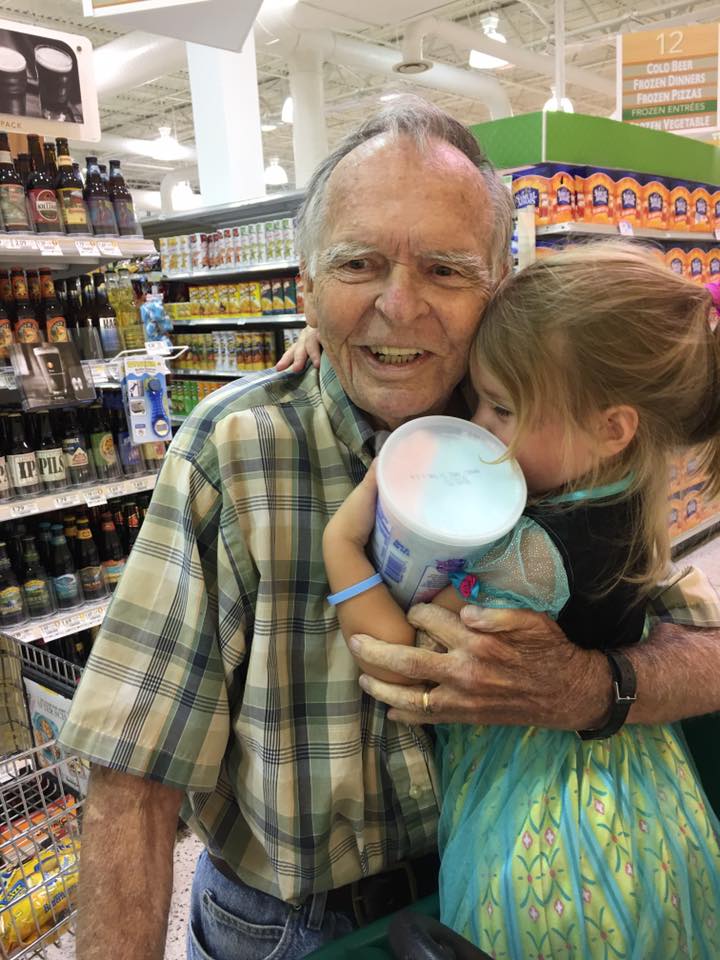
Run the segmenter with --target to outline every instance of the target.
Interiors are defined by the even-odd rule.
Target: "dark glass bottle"
[[[11,323],[15,321],[15,306],[13,294],[11,276],[9,271],[0,271],[0,298],[6,310]]]
[[[127,549],[125,533],[124,508],[124,502],[122,498],[116,498],[107,503],[112,513],[116,530],[121,540],[126,557],[127,555]]]
[[[48,343],[69,342],[69,337],[66,320],[62,306],[56,293],[51,271],[43,267],[39,272],[41,307],[40,312],[46,338]]]
[[[125,416],[124,410],[116,409],[112,411],[113,431],[116,445],[124,474],[129,476],[143,473],[147,471],[143,453],[142,446],[132,443]]]
[[[63,532],[74,560],[76,560],[77,550],[77,531],[76,518],[74,514],[63,515]]]
[[[55,182],[55,189],[62,220],[66,234],[91,234],[92,230],[88,208],[83,195],[84,185],[79,172],[75,172],[73,163],[69,151],[67,138],[56,138],[58,154],[57,160],[58,170]]]
[[[133,500],[128,500],[124,506],[124,516],[125,538],[126,551],[129,554],[140,532],[141,522],[140,512],[137,503]]]
[[[94,307],[102,349],[106,358],[111,358],[117,355],[122,349],[116,314],[108,299],[104,273],[94,273],[93,278],[95,292]]]
[[[89,631],[83,631],[73,635],[69,639],[68,650],[71,661],[82,668],[86,665],[91,647]]]
[[[120,235],[125,236],[136,236],[141,234],[137,219],[131,194],[124,180],[123,174],[121,173],[119,160],[110,160],[109,189],[109,196],[112,202]]]
[[[13,163],[7,133],[0,133],[0,210],[5,227],[8,232],[27,232],[31,230],[27,209],[25,193],[25,182]]]
[[[41,298],[40,291],[40,279],[38,270],[29,270],[25,270],[26,281],[29,299],[32,307],[35,312],[37,318],[40,320],[38,313]]]
[[[124,549],[114,523],[112,514],[109,510],[103,512],[101,520],[100,555],[109,591],[114,592],[124,569],[125,564]]]
[[[32,172],[32,167],[30,155],[27,153],[20,153],[17,157],[15,163],[17,171],[21,178],[21,181],[24,191],[31,172]],[[31,225],[28,229],[32,229]]]
[[[49,570],[50,554],[51,528],[51,522],[47,520],[43,520],[37,523],[37,548],[41,563],[46,570]]]
[[[22,574],[21,578],[23,594],[29,615],[31,619],[38,619],[49,615],[56,611],[56,606],[52,587],[47,573],[40,560],[34,536],[25,536],[23,540]]]
[[[54,179],[46,170],[41,138],[32,134],[27,137],[30,150],[31,164],[31,171],[27,181],[27,195],[29,203],[29,211],[32,224],[37,233],[63,233],[54,186]]]
[[[79,575],[76,570],[73,556],[63,531],[62,524],[53,524],[52,529],[50,567],[53,583],[59,609],[68,609],[83,603],[84,596]]]
[[[107,415],[101,403],[91,404],[89,432],[95,467],[98,478],[102,480],[114,478],[121,475],[121,470],[112,432]]]
[[[88,206],[91,224],[95,235],[104,236],[118,236],[118,229],[112,203],[109,198],[108,187],[102,178],[97,159],[91,156],[86,158],[87,169],[84,198]]]
[[[11,483],[17,495],[22,497],[35,496],[43,491],[38,472],[38,466],[35,451],[26,438],[22,414],[12,412],[8,417],[10,436],[7,460]]]
[[[56,157],[55,144],[47,141],[44,144],[45,167],[47,173],[53,181],[53,185],[58,172]],[[62,217],[60,217],[60,221],[62,222]]]
[[[7,459],[9,448],[8,423],[7,419],[4,415],[0,417],[0,501],[5,501],[11,498],[14,494],[14,490],[11,481]]]
[[[67,478],[65,460],[62,444],[55,436],[49,411],[45,410],[38,412],[36,416],[36,431],[35,446],[40,478],[46,490],[58,490],[67,486]]]
[[[12,270],[11,276],[13,295],[15,303],[15,310],[14,333],[18,343],[37,344],[41,343],[40,331],[35,312],[30,302],[25,276],[22,270]]]
[[[65,412],[65,429],[62,441],[62,445],[67,477],[71,484],[80,484],[89,482],[95,478],[87,440],[79,424],[76,411],[72,408],[68,408]]]
[[[0,366],[8,364],[10,359],[9,354],[9,349],[14,341],[13,330],[11,321],[4,303],[0,302]]]
[[[76,278],[70,278],[65,281],[65,317],[70,341],[74,343],[80,354],[79,339],[79,330],[78,325],[81,308],[81,299]]]
[[[28,535],[27,525],[22,521],[15,521],[8,525],[10,532],[6,539],[10,561],[19,581],[22,571],[23,538]]]
[[[81,358],[85,360],[103,360],[103,353],[100,338],[95,319],[95,307],[94,284],[91,277],[84,274],[80,279],[82,292],[82,304],[78,320],[78,340]]]
[[[27,618],[23,595],[8,555],[7,546],[4,541],[0,541],[0,627],[12,625],[24,622]]]
[[[90,602],[104,598],[108,592],[104,574],[95,542],[87,518],[82,518],[77,521],[78,534],[77,532],[76,559],[77,567],[80,577],[85,598]]]

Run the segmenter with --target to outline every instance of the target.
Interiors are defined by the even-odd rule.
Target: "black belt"
[[[353,882],[327,892],[326,910],[344,913],[353,919],[360,927],[395,912],[435,892],[438,885],[439,857],[435,852],[414,859],[402,861],[377,874]],[[234,883],[240,883],[239,878],[224,860],[208,852],[210,860],[218,871]]]

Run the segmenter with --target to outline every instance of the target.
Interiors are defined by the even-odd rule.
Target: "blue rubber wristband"
[[[370,577],[334,594],[328,596],[327,600],[330,605],[335,606],[343,602],[363,593],[377,585],[383,583],[380,573],[376,573]]]

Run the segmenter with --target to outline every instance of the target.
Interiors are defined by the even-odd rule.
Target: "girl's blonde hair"
[[[592,473],[567,484],[566,491],[632,478],[626,496],[636,496],[638,515],[628,535],[628,563],[619,576],[649,586],[666,572],[669,559],[668,512],[668,457],[676,450],[699,445],[701,462],[709,475],[709,496],[720,490],[720,342],[709,326],[712,299],[706,289],[670,271],[648,249],[622,242],[601,242],[572,247],[537,262],[502,282],[488,306],[471,353],[470,370],[474,382],[483,367],[501,382],[513,406],[519,425],[508,455],[513,455],[527,430],[537,427],[547,415],[567,425],[567,450],[574,431],[588,429],[595,414],[613,406],[630,405],[640,418],[635,437],[619,456],[598,462]]]

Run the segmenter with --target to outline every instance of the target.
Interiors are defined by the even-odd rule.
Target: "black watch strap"
[[[603,739],[611,737],[619,731],[626,721],[630,708],[637,698],[637,683],[635,671],[629,658],[619,651],[604,651],[610,666],[612,677],[612,690],[613,698],[609,714],[603,727],[596,730],[587,730],[577,731],[579,737],[583,740]]]

